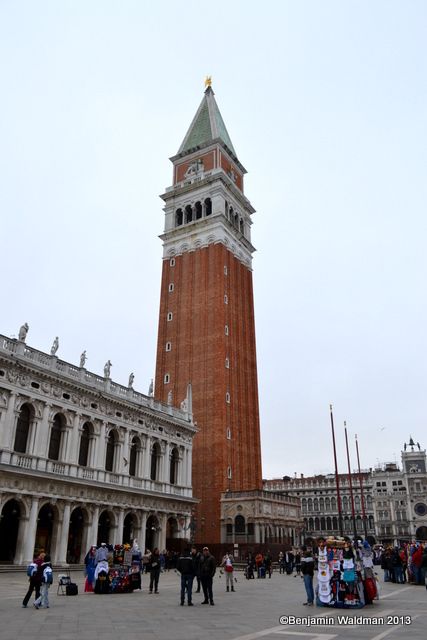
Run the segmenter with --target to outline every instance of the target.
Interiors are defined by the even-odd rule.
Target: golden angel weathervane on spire
[[[212,80],[211,76],[206,76],[205,79],[204,83],[206,88],[211,87],[212,84]]]

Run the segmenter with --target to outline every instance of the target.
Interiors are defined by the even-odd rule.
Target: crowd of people
[[[384,582],[407,583],[418,585],[424,585],[427,574],[427,546],[417,542],[409,544],[404,544],[400,546],[395,546],[389,545],[384,548],[380,546],[377,551],[378,557],[377,561],[380,565],[384,572]]]
[[[420,543],[405,544],[399,547],[376,545],[372,547],[367,541],[352,541],[348,538],[331,540],[320,537],[313,545],[290,550],[280,551],[276,560],[279,574],[299,576],[303,579],[307,598],[305,605],[312,606],[315,602],[321,606],[363,606],[371,602],[378,594],[377,577],[374,573],[374,565],[378,565],[384,570],[384,582],[427,584],[427,546]],[[142,553],[135,539],[132,544],[91,546],[85,557],[85,580],[84,591],[98,594],[135,592],[142,589],[143,575],[147,574],[147,585],[149,593],[158,594],[161,572],[175,570],[180,576],[180,605],[193,606],[193,593],[203,592],[204,599],[201,604],[214,606],[213,580],[219,564],[220,575],[225,575],[225,588],[228,593],[235,591],[234,558],[232,552],[227,552],[219,563],[205,546],[200,552],[196,546],[186,548],[182,553],[146,549]],[[48,589],[53,582],[52,567],[49,556],[42,550],[28,567],[29,587],[21,605],[26,608],[31,597],[35,591],[34,605],[36,609],[49,607]],[[244,574],[247,579],[272,578],[273,558],[269,550],[260,552],[247,554]],[[317,569],[317,583],[315,588],[313,582]]]

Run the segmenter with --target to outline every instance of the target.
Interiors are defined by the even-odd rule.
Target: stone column
[[[2,413],[2,417],[0,420],[0,448],[2,449],[13,450],[15,434],[16,431],[15,426],[17,420],[17,416],[14,411],[16,398],[17,396],[14,392],[10,392],[9,396],[8,405],[6,411]]]
[[[121,544],[123,543],[123,539],[124,517],[124,509],[119,509],[118,513],[117,524],[116,536],[116,540],[112,541],[110,542],[112,543],[117,544]]]
[[[51,424],[49,417],[49,413],[53,405],[47,402],[43,410],[43,415],[41,420],[38,424],[37,429],[34,445],[34,455],[39,456],[37,457],[47,458],[48,450],[48,444],[50,432]]]
[[[24,544],[24,556],[23,561],[26,563],[32,562],[33,558],[35,544],[35,540],[37,528],[37,520],[39,509],[39,497],[33,497],[32,500],[30,512],[24,536],[25,543]]]
[[[88,546],[93,545],[98,545],[98,534],[99,512],[99,506],[97,505],[92,507],[91,512],[92,520],[91,524],[89,528],[88,541]]]
[[[70,520],[71,506],[69,503],[65,503],[63,513],[61,526],[60,524],[59,528],[57,542],[55,551],[53,555],[54,562],[58,564],[66,564],[66,558],[68,543],[69,530]]]
[[[66,459],[68,463],[74,464],[78,463],[79,450],[80,446],[81,426],[81,420],[82,414],[77,412],[74,417],[73,424],[70,435],[69,440],[69,446]]]
[[[105,470],[106,441],[107,422],[103,421],[100,430],[100,434],[98,438],[96,450],[95,454],[94,467],[100,469]]]
[[[159,533],[158,540],[158,546],[160,551],[164,550],[166,547],[166,538],[167,518],[167,514],[161,513],[163,514],[159,514],[159,522],[161,529]]]
[[[192,451],[191,449],[187,449],[187,471],[186,486],[189,488],[193,487],[192,486]]]
[[[143,477],[147,479],[150,479],[151,462],[151,451],[152,441],[150,436],[146,436],[146,444],[144,454],[144,458],[143,469],[144,467]]]
[[[170,456],[170,443],[166,441],[165,446],[165,451],[163,455],[164,457],[164,465],[162,478],[163,482],[170,484],[170,461],[171,463]]]
[[[130,438],[130,434],[129,429],[126,429],[124,435],[123,449],[122,449],[119,462],[118,469],[118,473],[129,475],[130,451],[129,442]],[[128,460],[127,461],[127,465],[125,465],[124,459]]]
[[[146,552],[145,551],[146,539],[146,524],[148,516],[147,512],[143,510],[141,518],[141,526],[139,534],[138,542],[142,553]]]

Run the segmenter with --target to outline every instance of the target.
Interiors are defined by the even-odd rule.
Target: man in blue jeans
[[[301,549],[302,550],[301,565],[301,571],[303,576],[307,597],[307,602],[303,603],[304,605],[313,606],[314,598],[313,580],[314,572],[314,559],[311,552],[304,545]]]
[[[177,569],[181,575],[181,598],[180,605],[183,606],[185,601],[185,594],[187,591],[187,600],[188,606],[193,606],[192,599],[192,589],[194,577],[194,564],[190,549],[185,549],[181,556],[179,558],[177,564]]]

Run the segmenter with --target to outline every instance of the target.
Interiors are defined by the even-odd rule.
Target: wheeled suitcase
[[[78,595],[78,585],[75,583],[70,583],[66,585],[66,595],[69,596],[73,596]]]

